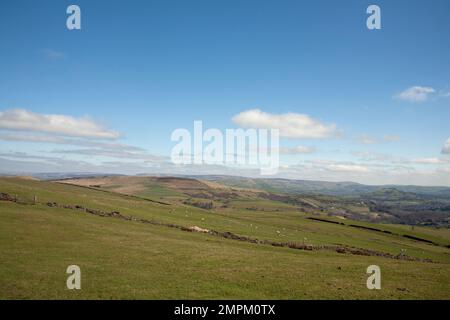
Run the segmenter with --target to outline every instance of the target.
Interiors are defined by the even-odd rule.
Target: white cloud
[[[442,164],[447,163],[450,161],[445,159],[439,158],[419,158],[417,159],[413,159],[412,162],[418,164]]]
[[[13,110],[0,111],[0,129],[16,130],[21,131],[30,131],[43,132],[75,137],[93,138],[102,139],[115,139],[119,137],[119,133],[105,128],[101,125],[88,118],[77,118],[70,116],[49,114],[51,115],[34,113],[23,109],[11,109]]]
[[[428,87],[414,86],[407,89],[395,96],[399,99],[411,102],[421,102],[426,101],[429,97],[429,95],[435,93],[435,89]]]
[[[324,124],[304,114],[293,113],[279,114],[272,114],[264,112],[258,109],[252,109],[241,112],[232,118],[233,122],[243,128],[253,128],[280,129],[280,137],[297,138],[324,138],[336,136],[338,135],[335,124]]]
[[[316,150],[317,149],[313,147],[303,146],[298,146],[296,147],[291,148],[285,147],[280,147],[279,149],[279,153],[282,154],[294,155],[295,154],[307,154],[314,153]]]
[[[450,137],[446,142],[442,150],[442,153],[445,154],[450,154]]]

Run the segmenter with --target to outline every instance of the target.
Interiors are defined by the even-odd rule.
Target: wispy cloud
[[[358,177],[364,179],[363,177],[375,176],[378,174],[385,176],[389,173],[393,172],[414,170],[414,168],[402,165],[392,164],[365,163],[350,161],[335,161],[327,159],[315,159],[311,160],[307,160],[302,163],[295,165],[288,166],[287,168],[289,172],[306,175],[305,177],[322,180],[344,181],[348,181],[349,177],[353,179]]]
[[[299,154],[310,154],[316,152],[316,148],[315,147],[303,146],[299,146],[295,147],[280,147],[279,149],[279,153],[282,154],[292,155]]]
[[[99,149],[91,148],[89,149],[78,149],[72,150],[74,149],[60,150],[53,150],[52,153],[63,154],[81,155],[94,157],[98,156],[103,157],[118,158],[125,159],[129,159],[144,160],[150,162],[161,162],[168,161],[169,157],[160,156],[154,155],[144,152],[132,152],[125,150],[117,150]]]
[[[440,97],[449,98],[450,96],[450,91],[441,90],[439,94]]]
[[[384,165],[431,165],[441,165],[450,163],[450,157],[432,157],[410,158],[397,156],[390,154],[379,153],[365,152],[352,152],[352,155],[356,156],[359,161],[369,162],[374,163],[378,163]]]
[[[63,52],[48,48],[43,50],[42,51],[43,55],[48,58],[51,59],[61,59],[65,57],[65,55]]]
[[[45,143],[66,145],[79,146],[99,148],[113,150],[136,151],[145,151],[142,148],[121,143],[111,142],[95,141],[83,139],[69,138],[55,135],[41,134],[32,134],[24,133],[20,134],[14,133],[16,134],[0,134],[0,140],[7,141],[27,142],[38,143]]]
[[[332,164],[326,167],[326,168],[331,171],[346,172],[361,173],[365,173],[370,171],[369,167],[367,166],[362,165],[358,164]]]
[[[280,129],[280,137],[295,138],[326,138],[340,135],[335,124],[325,124],[308,116],[309,115],[295,113],[275,114],[264,112],[258,109],[252,109],[250,110],[244,111],[234,116],[232,120],[234,123],[243,128],[253,128]]]
[[[392,164],[364,163],[364,164],[350,161],[310,160],[295,165],[283,166],[280,170],[278,177],[293,178],[299,177],[300,179],[333,181],[350,181],[368,184],[407,184],[436,186],[440,185],[445,186],[450,186],[450,171],[448,167],[424,167],[420,169],[410,165]]]
[[[0,129],[23,131],[30,131],[50,133],[74,137],[80,137],[102,139],[116,139],[121,136],[118,132],[108,129],[101,125],[86,117],[80,118],[65,115],[45,114],[40,114],[22,109],[11,109],[13,110],[0,111]]]
[[[359,152],[352,152],[352,155],[357,157],[359,161],[378,162],[405,162],[405,161],[394,156],[390,154],[362,151],[363,152],[357,151]]]
[[[442,148],[442,153],[445,154],[450,154],[450,138],[449,138],[444,145],[443,150]]]
[[[365,135],[364,135],[360,137],[359,136],[358,141],[362,144],[369,145],[378,143],[378,140],[375,138]]]
[[[435,89],[434,89],[430,87],[414,86],[409,88],[408,88],[403,91],[395,96],[395,98],[410,102],[423,102],[428,100],[430,95],[436,92]]]
[[[400,137],[395,135],[385,135],[381,137],[374,137],[366,135],[362,135],[357,139],[359,143],[367,145],[376,144],[382,143],[395,142],[400,140]]]
[[[395,142],[400,140],[400,136],[396,135],[384,135],[382,138],[383,141],[388,142]]]
[[[429,165],[445,164],[450,163],[450,159],[442,158],[416,158],[418,159],[414,159],[410,162],[418,164],[431,164]]]

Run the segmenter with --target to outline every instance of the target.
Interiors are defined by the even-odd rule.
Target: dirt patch
[[[210,231],[210,230],[198,227],[199,226],[193,226],[189,228],[194,232],[207,233],[211,232]]]

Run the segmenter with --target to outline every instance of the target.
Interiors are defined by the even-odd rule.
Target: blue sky
[[[5,171],[72,171],[70,170],[134,173],[159,171],[146,165],[150,155],[168,156],[174,143],[170,141],[171,132],[178,127],[192,129],[194,120],[203,120],[204,126],[222,129],[239,127],[232,117],[256,108],[273,117],[289,113],[305,115],[320,124],[334,125],[339,133],[320,138],[282,138],[280,144],[285,148],[306,147],[310,151],[282,156],[282,177],[328,180],[351,180],[369,184],[400,183],[405,184],[450,185],[450,69],[450,2],[445,0],[425,1],[196,1],[18,1],[0,2],[0,157]],[[48,137],[80,138],[72,133],[55,130],[50,133],[41,127],[22,123],[23,119],[15,113],[19,108],[34,116],[31,121],[39,121],[39,116],[60,115],[76,119],[88,118],[103,129],[121,133],[120,138],[106,139],[114,145],[115,155],[96,152],[105,146],[50,143]],[[381,7],[382,30],[368,30],[366,9],[371,3]],[[81,7],[81,30],[68,30],[66,9],[71,3]],[[144,156],[129,160],[119,146],[136,146]],[[186,173],[210,173],[207,168],[186,168]],[[86,142],[105,141],[97,136],[82,138]],[[165,163],[160,171],[178,172]],[[226,168],[214,168],[214,173],[229,173]],[[5,122],[13,116],[17,125]],[[43,137],[48,142],[36,141],[36,136]]]

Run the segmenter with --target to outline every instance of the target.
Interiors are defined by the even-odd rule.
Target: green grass
[[[164,206],[133,197],[63,184],[6,178],[0,178],[0,192],[18,195],[20,201],[31,204],[35,194],[39,200],[37,205],[0,201],[0,299],[7,299],[185,299],[402,299],[450,299],[450,250],[444,247],[425,244],[397,236],[356,229],[349,227],[308,220],[306,215],[296,212],[265,212],[242,210],[212,212],[185,206]],[[112,218],[104,218],[73,210],[47,207],[45,203],[55,201],[62,204],[78,204],[86,207],[108,211],[118,210],[125,214],[188,226],[197,226],[270,240],[302,242],[305,236],[313,244],[326,244],[339,243],[396,254],[405,247],[408,255],[434,259],[434,263],[395,260],[385,258],[340,254],[329,251],[306,251],[260,245],[224,239],[205,234],[185,232],[175,229]],[[401,232],[428,236],[443,243],[449,243],[448,233],[426,228],[407,229],[402,226],[376,225]],[[367,278],[366,267],[372,264],[380,265],[382,272],[382,290],[368,290],[364,284]],[[82,274],[82,290],[68,290],[65,285],[67,277],[65,270],[69,264],[80,265]]]

